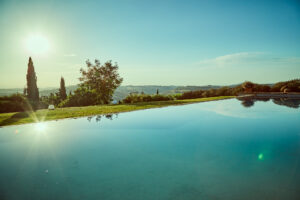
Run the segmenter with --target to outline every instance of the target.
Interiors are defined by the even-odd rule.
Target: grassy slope
[[[180,100],[168,101],[146,102],[132,104],[110,105],[89,106],[83,107],[78,107],[58,108],[54,110],[48,111],[47,109],[39,110],[35,112],[25,113],[6,113],[0,114],[0,126],[12,125],[28,123],[36,122],[41,121],[46,121],[59,119],[70,118],[103,114],[107,114],[125,112],[153,108],[163,107],[173,105],[179,105],[193,103],[209,101],[233,98],[232,96],[221,96],[219,97],[214,97],[194,99]]]

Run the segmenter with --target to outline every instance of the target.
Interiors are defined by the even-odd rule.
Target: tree
[[[253,89],[255,85],[255,84],[249,81],[247,81],[243,83],[242,86],[245,92],[248,93],[252,93]]]
[[[29,57],[29,60],[27,74],[26,79],[27,77],[27,88],[26,93],[27,91],[27,97],[30,101],[37,102],[39,101],[39,92],[37,86],[37,79],[36,74],[35,72],[33,63],[31,57]]]
[[[248,99],[245,100],[241,102],[243,103],[241,103],[244,107],[248,108],[254,106],[254,100]]]
[[[83,88],[90,92],[94,93],[95,95],[94,103],[97,104],[105,104],[109,103],[112,99],[113,94],[116,88],[119,87],[123,80],[119,75],[118,71],[118,67],[117,63],[113,64],[112,64],[111,60],[101,65],[99,60],[95,59],[95,64],[92,64],[88,59],[86,62],[87,66],[86,70],[82,68],[80,69],[81,75],[82,76],[78,79],[81,81],[80,87],[82,92],[83,90],[84,92]]]
[[[300,79],[293,79],[295,80],[291,80],[283,82],[279,82],[273,85],[271,89],[271,92],[284,92],[285,89],[287,89],[291,92],[300,92]]]
[[[156,93],[158,96],[159,92],[159,89],[157,89]]]
[[[67,97],[65,85],[65,81],[63,77],[61,77],[60,85],[59,94],[60,98],[63,100],[65,100]]]
[[[27,94],[27,88],[25,86],[23,90],[23,95],[26,96]]]

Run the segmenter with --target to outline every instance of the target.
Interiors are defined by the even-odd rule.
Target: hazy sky
[[[267,83],[296,78],[300,78],[300,4],[298,0],[292,1],[231,1],[219,0],[195,1],[139,0],[101,1],[25,0],[16,1],[12,0],[0,0],[0,88],[25,87],[28,57],[32,56],[38,79],[38,87],[59,86],[60,77],[64,75],[67,85],[78,83],[79,71],[80,67],[84,67],[87,59],[93,60],[96,58],[103,62],[110,60],[119,64],[121,75],[124,79],[123,85],[131,84],[136,85],[182,85],[231,84],[249,80],[260,83]]]

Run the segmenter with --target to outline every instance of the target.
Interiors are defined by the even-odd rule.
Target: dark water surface
[[[287,200],[300,199],[300,109],[276,105],[272,101],[264,102],[260,101],[249,107],[242,106],[240,101],[234,99],[155,109],[131,112],[112,116],[61,120],[57,121],[0,128],[0,200],[58,200],[62,199],[87,200],[91,199],[112,200],[166,200],[225,199],[232,200],[251,199],[278,199]]]

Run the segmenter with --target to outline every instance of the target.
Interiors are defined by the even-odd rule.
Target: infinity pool
[[[181,200],[215,199],[238,200],[278,199],[287,200],[300,199],[300,109],[275,104],[271,101],[266,102],[260,101],[250,106],[244,106],[236,99],[226,100],[138,111],[113,115],[55,121],[0,128],[0,200],[60,200],[64,199],[85,200]]]

